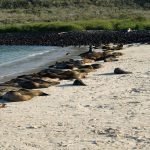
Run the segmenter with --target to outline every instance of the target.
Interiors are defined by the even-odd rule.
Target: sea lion
[[[104,46],[103,44],[102,49],[111,50],[119,50],[123,49],[123,44],[119,44],[115,46],[107,44],[105,45]]]
[[[39,90],[30,90],[24,89],[20,89],[17,91],[23,95],[27,95],[36,96],[46,96],[49,95]]]
[[[61,83],[58,81],[52,81],[48,80],[50,81],[45,81],[42,79],[38,77],[32,77],[34,78],[30,77],[32,78],[27,78],[23,79],[25,78],[21,79],[17,79],[19,80],[15,82],[19,83],[17,84],[23,88],[30,89],[45,88],[49,87],[50,86],[55,85]]]
[[[78,69],[91,69],[92,70],[93,69],[92,65],[82,65],[78,67],[80,68]]]
[[[93,63],[94,61],[94,60],[86,58],[83,58],[82,63],[84,64],[89,63]]]
[[[79,55],[83,58],[92,59],[92,60],[97,61],[102,60],[103,56],[103,53],[101,52],[97,52],[91,51],[93,52],[87,52]]]
[[[73,69],[75,67],[73,63],[69,62],[56,62],[56,65],[55,63],[54,68],[59,69]]]
[[[94,63],[96,64],[92,64],[90,65],[94,68],[92,69],[97,69],[102,68],[102,65],[100,64],[98,64]]]
[[[85,78],[85,74],[84,73],[80,73],[76,71],[68,71],[70,70],[64,72],[60,74],[59,74],[62,80],[63,79],[76,79]]]
[[[108,57],[110,58],[106,58],[105,57],[104,62],[109,62],[118,61],[118,59],[114,57]]]
[[[108,57],[108,59],[111,58],[113,59],[114,57],[114,59],[119,56],[122,56],[124,54],[120,52],[114,52],[111,50],[106,50],[108,51],[104,51],[103,54],[104,58],[104,62]],[[113,61],[113,60],[112,59],[112,61]]]
[[[85,82],[84,84],[82,80],[78,79],[74,81],[73,85],[80,86],[86,86]]]
[[[93,69],[83,68],[79,69],[74,70],[80,73],[84,73],[86,75],[91,72],[93,71]]]
[[[39,90],[30,90],[30,91],[25,89],[21,89],[17,91],[10,91],[3,95],[2,98],[7,101],[12,102],[27,101],[31,99],[36,96],[45,96],[49,95]]]
[[[50,83],[46,82],[38,83],[40,82],[28,81],[23,81],[18,83],[20,87],[21,85],[22,88],[31,89],[44,88],[48,88],[50,85]]]
[[[33,98],[35,96],[27,95],[23,95],[17,91],[10,91],[8,92],[4,95],[1,97],[5,100],[11,102],[27,101]]]
[[[0,104],[0,108],[5,108],[6,106],[6,104]]]
[[[78,71],[70,70],[66,70],[54,69],[51,69],[47,70],[47,71],[43,73],[41,71],[40,75],[44,77],[56,78],[63,79],[67,79],[65,80],[69,79],[73,79],[86,77],[85,76],[85,74],[77,72]]]
[[[126,71],[123,70],[119,68],[115,68],[114,70],[114,74],[132,74],[132,72]]]

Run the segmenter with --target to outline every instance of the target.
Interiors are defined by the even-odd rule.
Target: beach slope
[[[72,86],[73,81],[61,81],[61,84],[56,86],[50,87],[46,89],[41,89],[50,96],[33,98],[31,101],[15,103],[7,103],[7,107],[0,109],[0,150],[56,150],[60,149],[67,150],[100,150],[98,149],[113,150],[120,149],[124,150],[133,149],[138,149],[147,150],[150,146],[150,69],[150,45],[135,45],[131,47],[127,46],[121,51],[125,54],[116,62],[108,62],[103,64],[103,67],[94,72],[90,73],[87,78],[83,79],[83,82],[88,86]],[[132,74],[114,75],[113,70],[118,67],[132,72]]]

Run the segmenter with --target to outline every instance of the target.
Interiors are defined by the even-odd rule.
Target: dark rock
[[[132,74],[132,72],[126,71],[123,70],[119,68],[115,68],[114,73],[115,74]]]
[[[80,86],[86,86],[86,84],[84,84],[82,80],[77,79],[77,80],[74,81],[73,85]]]

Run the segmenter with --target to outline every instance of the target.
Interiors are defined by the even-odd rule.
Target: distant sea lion
[[[80,86],[86,86],[86,84],[82,82],[84,81],[78,79],[74,81],[73,85]]]
[[[76,71],[70,70],[56,69],[50,69],[44,72],[42,72],[39,74],[43,77],[57,78],[62,79],[66,79],[64,80],[71,79],[84,78],[85,76],[85,74],[84,73],[80,73]]]
[[[90,65],[94,68],[92,69],[98,69],[102,67],[102,65],[100,64],[92,64]]]
[[[104,62],[109,62],[118,61],[118,59],[114,57],[108,57],[110,58],[106,58],[105,57]]]
[[[114,70],[114,74],[132,74],[132,72],[126,71],[123,70],[119,68],[115,68]]]
[[[24,89],[20,89],[17,91],[23,95],[27,95],[36,96],[46,96],[49,95],[39,90],[30,90]]]
[[[106,44],[102,46],[102,49],[111,50],[119,50],[123,49],[123,44],[119,44],[116,46],[112,46],[108,44]]]

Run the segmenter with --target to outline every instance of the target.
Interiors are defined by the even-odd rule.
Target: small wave
[[[14,61],[11,61],[6,63],[0,64],[0,67],[12,66],[13,65],[28,61],[34,58],[38,58],[39,56],[43,55],[43,56],[48,54],[52,52],[50,51],[45,51],[43,52],[37,53],[28,55],[28,56],[18,59]]]

